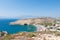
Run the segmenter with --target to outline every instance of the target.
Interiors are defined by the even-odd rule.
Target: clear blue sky
[[[60,0],[0,0],[0,17],[5,18],[9,18],[7,17],[11,18],[15,18],[16,16],[16,18],[23,17],[34,16],[38,16],[36,17],[40,16],[44,16],[55,17],[60,17]]]

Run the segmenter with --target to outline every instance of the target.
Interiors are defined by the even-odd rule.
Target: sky
[[[0,18],[18,18],[23,17],[21,18],[26,17],[60,17],[60,0],[0,0]]]

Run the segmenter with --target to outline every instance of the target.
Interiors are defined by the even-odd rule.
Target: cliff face
[[[13,25],[18,24],[22,25],[27,24],[39,24],[44,22],[53,23],[55,19],[53,18],[29,18],[31,19],[26,19],[18,20],[14,22],[11,22],[9,23]]]

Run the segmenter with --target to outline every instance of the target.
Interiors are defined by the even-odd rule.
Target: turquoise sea
[[[10,22],[13,22],[17,20],[18,19],[0,19],[0,31],[7,31],[9,35],[10,34],[14,34],[20,32],[35,32],[36,31],[36,27],[32,25],[9,25]]]

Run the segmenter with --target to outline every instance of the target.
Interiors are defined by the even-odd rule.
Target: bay
[[[13,22],[19,19],[0,19],[0,31],[7,31],[9,35],[10,34],[14,34],[20,32],[35,32],[36,31],[36,27],[32,25],[9,25],[10,22]]]

